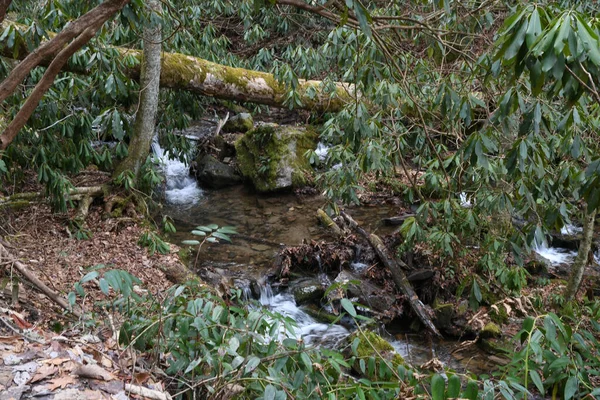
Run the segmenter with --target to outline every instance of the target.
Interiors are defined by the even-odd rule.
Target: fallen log
[[[406,276],[400,266],[404,268],[409,269],[401,260],[395,260],[389,253],[382,240],[376,234],[370,234],[365,230],[350,216],[343,211],[340,214],[349,225],[353,229],[366,239],[373,248],[384,265],[388,268],[392,275],[394,281],[399,290],[407,297],[411,306],[423,324],[433,333],[439,337],[443,337],[433,323],[425,306],[419,299]]]
[[[0,196],[0,208],[6,208],[19,207],[30,204],[31,202],[44,200],[48,197],[42,192],[25,192],[21,193],[17,193],[7,197]],[[100,186],[76,187],[70,190],[68,196],[70,200],[76,200],[78,201],[89,197],[90,198],[102,196],[110,192],[110,188],[105,185]]]
[[[331,230],[335,235],[339,237],[343,236],[343,231],[324,210],[318,208],[317,213],[317,217],[321,224],[325,226]]]
[[[249,102],[279,107],[287,107],[286,100],[290,89],[276,80],[273,74],[222,65],[196,57],[182,54],[164,52],[161,57],[161,66],[160,87],[183,90],[202,95],[214,97],[219,99]],[[294,107],[322,112],[339,112],[347,103],[355,101],[354,92],[354,85],[346,83],[335,83],[334,93],[330,93],[320,81],[299,79],[296,91],[301,104]],[[135,61],[124,72],[133,79],[139,79],[143,54],[141,50],[118,47],[109,47],[112,51],[117,51],[122,58],[127,57]],[[9,58],[24,59],[28,54],[25,40],[15,40],[9,43],[8,34],[0,43],[0,54]],[[6,20],[0,25],[2,31],[11,26],[23,32],[29,27]],[[70,65],[69,70],[78,73],[88,73],[84,68]],[[50,39],[57,34],[49,33]],[[51,60],[45,60],[46,66]]]

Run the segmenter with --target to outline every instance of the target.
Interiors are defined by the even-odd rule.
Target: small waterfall
[[[267,283],[260,283],[260,303],[271,311],[293,319],[296,323],[296,328],[294,332],[287,332],[288,336],[292,336],[296,338],[302,338],[306,344],[318,345],[330,348],[336,347],[343,339],[349,335],[349,331],[345,328],[339,325],[331,325],[318,322],[297,306],[293,296],[287,291],[274,295],[271,286]]]
[[[545,239],[542,243],[535,242],[533,250],[542,257],[550,262],[551,264],[556,265],[568,263],[572,263],[577,255],[576,251],[555,247],[550,247]]]
[[[271,306],[273,302],[273,293],[271,285],[267,283],[261,283],[260,286],[260,295],[259,302],[264,306]]]
[[[583,228],[581,227],[576,226],[568,224],[562,227],[560,231],[562,235],[576,235],[583,232]]]
[[[165,195],[167,202],[173,204],[196,204],[202,194],[202,190],[198,186],[196,181],[189,173],[189,165],[176,159],[170,159],[165,155],[165,151],[161,147],[158,141],[158,137],[155,136],[151,145],[154,154],[162,167],[165,177],[166,184]]]

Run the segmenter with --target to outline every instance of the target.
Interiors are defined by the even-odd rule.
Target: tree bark
[[[4,21],[8,8],[10,5],[12,1],[13,0],[0,0],[0,23],[2,23]]]
[[[130,170],[138,178],[141,167],[147,158],[150,146],[154,135],[156,116],[158,108],[160,85],[162,36],[160,24],[145,26],[143,34],[143,56],[140,75],[140,92],[139,103],[130,143],[128,147],[128,155],[115,169],[114,176],[118,177],[123,171]],[[148,0],[149,13],[161,13],[161,3],[157,0]]]
[[[163,53],[161,59],[161,68],[160,87],[187,91],[196,94],[227,100],[249,102],[279,107],[286,107],[286,98],[289,92],[288,88],[278,82],[273,75],[268,73],[225,66],[196,57],[175,53]],[[296,90],[302,105],[294,107],[320,112],[336,112],[341,110],[347,103],[355,101],[354,94],[354,85],[340,82],[334,84],[332,93],[325,89],[321,81],[300,79]],[[120,53],[122,57],[129,56],[137,61],[136,66],[128,68],[124,71],[131,79],[139,79],[143,55],[141,50],[112,47]],[[0,53],[9,58],[22,58],[27,56],[26,47],[19,41],[12,47],[5,41],[0,43]],[[72,67],[70,71],[85,74],[85,70]],[[18,25],[6,20],[2,25],[2,29],[6,28],[7,24]]]
[[[3,102],[29,74],[31,70],[49,58],[60,52],[67,43],[83,34],[89,28],[96,25],[100,21],[104,22],[125,6],[131,0],[107,0],[87,13],[68,25],[65,29],[48,41],[43,43],[31,53],[25,56],[22,62],[12,70],[8,77],[0,84],[0,102]],[[1,43],[4,47],[3,52],[6,56],[7,48],[7,43]],[[0,0],[3,4],[10,1],[4,0]],[[19,44],[24,47],[24,43]],[[6,27],[3,23],[2,28]]]
[[[580,244],[577,256],[571,267],[571,270],[565,292],[565,300],[568,302],[574,299],[581,285],[585,269],[588,264],[591,249],[593,240],[595,218],[596,216],[596,209],[591,212],[586,211],[583,223],[583,237]]]
[[[376,234],[370,234],[358,225],[359,224],[343,211],[340,213],[350,226],[366,239],[376,252],[379,258],[390,271],[398,289],[407,297],[412,308],[424,325],[433,333],[440,338],[442,336],[433,323],[424,305],[419,299],[406,276],[397,263],[404,264],[399,260],[396,261],[389,253],[382,240]],[[410,269],[405,264],[401,266]]]

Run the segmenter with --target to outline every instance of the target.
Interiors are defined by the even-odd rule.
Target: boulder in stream
[[[197,172],[196,174],[199,181],[211,188],[221,188],[235,185],[241,183],[241,177],[235,173],[235,170],[230,166],[219,161],[211,155],[205,154],[198,159],[197,164]]]
[[[275,124],[263,124],[249,131],[236,142],[236,151],[239,167],[243,176],[250,181],[259,192],[270,192],[304,186],[309,183],[313,170],[308,160],[304,155],[306,151],[314,149],[319,135],[309,127],[282,126]]]
[[[233,133],[238,132],[244,133],[252,129],[254,125],[254,121],[250,113],[240,113],[228,119],[228,121],[224,124],[223,128],[223,132],[229,133]]]
[[[303,278],[290,283],[290,287],[297,305],[303,305],[309,303],[319,305],[321,300],[325,294],[325,290],[319,281],[309,278]]]
[[[358,302],[369,307],[373,310],[381,313],[390,311],[395,304],[396,299],[393,295],[385,291],[383,288],[368,281],[359,275],[358,275],[343,269],[334,280],[335,283],[344,284],[346,288],[348,297],[353,297],[358,298]],[[350,283],[353,281],[358,281],[358,284]]]

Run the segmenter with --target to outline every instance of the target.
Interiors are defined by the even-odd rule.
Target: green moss
[[[371,331],[357,331],[349,336],[349,343],[353,343],[355,339],[360,339],[356,350],[356,355],[357,359],[353,366],[357,372],[362,373],[360,366],[362,359],[367,367],[364,374],[370,379],[378,377],[380,368],[383,362],[388,362],[388,367],[395,370],[400,366],[407,365],[402,356],[397,353],[391,344],[376,333]],[[368,367],[370,358],[374,360],[374,369]]]
[[[490,318],[494,323],[499,324],[503,324],[507,322],[509,317],[505,307],[503,305],[499,305],[490,309],[489,314]]]
[[[256,189],[261,192],[269,192],[279,189],[281,185],[277,182],[280,177],[280,170],[283,165],[291,167],[291,184],[293,188],[305,185],[309,182],[312,175],[312,168],[304,155],[306,151],[314,149],[319,136],[314,129],[285,126],[279,126],[275,124],[264,124],[248,132],[235,143],[239,168],[243,176],[252,181]]]
[[[488,322],[485,326],[481,331],[479,335],[482,338],[495,338],[500,337],[502,336],[502,332],[498,325],[492,322]]]
[[[489,338],[487,339],[481,339],[477,341],[477,345],[483,350],[488,353],[498,355],[506,355],[511,354],[510,344],[496,339]]]
[[[178,252],[178,256],[180,261],[183,265],[188,266],[191,258],[191,256],[193,249],[192,247],[184,246],[186,247],[181,247]]]
[[[305,312],[316,320],[324,323],[331,324],[337,321],[337,316],[334,315],[327,312],[321,308],[317,308],[317,307],[313,305],[303,306],[302,308]]]
[[[188,83],[194,81],[201,83],[206,79],[206,74],[210,69],[212,63],[198,58],[192,57],[177,53],[164,53],[162,60],[161,77],[161,84],[168,87],[176,87],[178,82]]]

